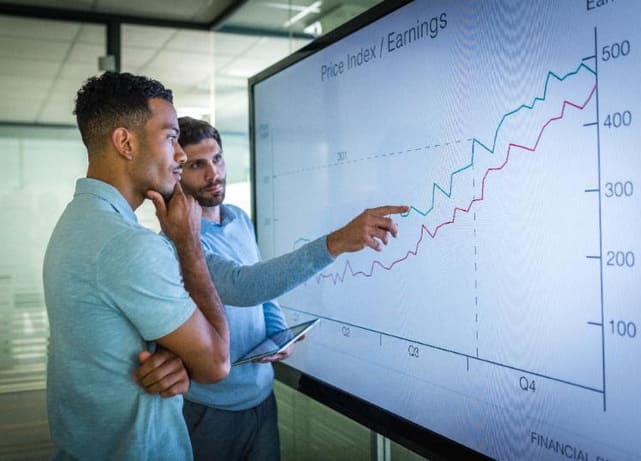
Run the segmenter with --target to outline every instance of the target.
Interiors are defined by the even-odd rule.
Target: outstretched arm
[[[378,208],[367,209],[345,226],[333,232],[327,236],[327,247],[329,252],[336,257],[343,253],[359,251],[367,247],[371,248],[377,251],[381,251],[384,245],[388,243],[390,234],[396,238],[398,230],[396,225],[388,215],[404,213],[410,209],[406,206],[383,206]]]
[[[212,279],[224,304],[236,306],[253,306],[278,297],[302,283],[331,263],[342,253],[358,251],[368,247],[380,251],[389,240],[389,235],[396,237],[397,227],[388,215],[406,212],[409,208],[405,206],[385,206],[365,210],[345,226],[298,249],[278,257],[251,265],[244,266],[213,253],[207,254],[207,266]]]

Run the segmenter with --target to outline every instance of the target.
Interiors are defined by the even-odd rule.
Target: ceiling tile
[[[123,71],[137,73],[148,64],[157,53],[157,50],[153,49],[131,47],[127,47],[122,49],[122,56],[121,67]]]
[[[158,80],[168,87],[173,89],[180,88],[186,88],[199,86],[200,82],[204,79],[209,78],[210,75],[208,71],[204,70],[199,71],[192,69],[187,70],[179,68],[175,66],[170,67],[164,66],[150,66],[141,70],[142,74]]]
[[[288,55],[293,51],[293,44],[287,39],[280,38],[262,37],[252,47],[248,48],[244,54],[245,57],[250,58],[257,58],[261,59],[268,57],[274,61],[279,60]]]
[[[76,37],[77,42],[89,44],[100,45],[104,48],[106,45],[106,27],[102,25],[88,24],[83,24],[80,29]]]
[[[214,54],[213,59],[213,65],[216,72],[219,70],[217,69],[222,69],[230,63],[234,58],[234,56],[225,56]]]
[[[160,27],[126,25],[122,25],[122,36],[121,40],[123,46],[143,48],[156,49],[163,47],[168,40],[177,33],[177,29]]]
[[[76,74],[69,76],[70,75],[61,76],[52,83],[52,91],[50,96],[50,100],[56,99],[60,101],[67,101],[74,100],[78,90],[88,78],[96,74],[94,71],[94,74],[88,73],[84,75]],[[63,74],[68,74],[71,72],[63,72]],[[66,71],[69,66],[65,66]],[[77,71],[77,68],[72,71]]]
[[[216,89],[216,94],[220,94],[231,91],[236,91],[240,90],[247,92],[248,82],[246,78],[236,77],[222,74],[218,75],[218,73],[215,77]]]
[[[66,41],[70,40],[77,34],[80,27],[78,23],[59,21],[25,18],[12,16],[0,15],[0,37],[12,37],[24,39],[43,39],[59,41]]]
[[[106,54],[104,46],[91,44],[75,43],[72,47],[67,58],[67,62],[78,63],[93,64],[97,69],[98,61],[98,57],[103,56]]]
[[[60,69],[61,63],[54,61],[45,61],[15,57],[2,57],[2,66],[0,66],[0,76],[2,83],[7,78],[20,77],[33,78],[33,76],[44,75],[54,75]]]
[[[46,97],[51,86],[51,81],[49,77],[32,77],[8,78],[3,78],[2,93],[9,97],[21,97],[25,103],[32,103],[35,101],[39,101]]]
[[[274,62],[271,58],[243,58],[234,59],[235,60],[220,70],[220,74],[232,76],[248,78],[263,70]]]
[[[92,76],[98,75],[103,72],[99,71],[97,60],[95,62],[77,63],[68,62],[64,64],[58,76],[58,80],[56,81],[67,80],[82,82]]]
[[[0,37],[0,57],[15,57],[30,58],[48,61],[55,61],[59,62],[64,59],[70,46],[70,41],[41,40],[18,38]]]
[[[211,56],[207,55],[170,51],[162,51],[155,56],[150,63],[150,66],[155,67],[166,67],[167,69],[176,68],[184,75],[194,72],[198,73],[205,72],[211,72],[213,68],[213,60]]]
[[[260,37],[254,36],[248,36],[236,34],[222,33],[215,33],[214,40],[214,50],[216,55],[227,56],[233,56],[244,53],[249,49],[255,46],[260,39]]]
[[[167,43],[165,49],[173,51],[183,51],[192,53],[211,54],[213,53],[213,33],[205,31],[193,31],[179,30]]]
[[[209,113],[210,98],[208,92],[198,93],[192,91],[190,92],[184,92],[176,91],[174,102],[177,108],[177,110],[182,107],[188,107],[192,108],[196,107],[200,107],[206,109]]]

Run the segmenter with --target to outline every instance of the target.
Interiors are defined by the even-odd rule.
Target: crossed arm
[[[171,351],[160,348],[153,354],[147,351],[140,352],[138,356],[141,365],[132,375],[135,382],[147,392],[151,394],[158,394],[163,397],[171,397],[177,395],[186,393],[189,388],[190,379],[181,359]]]

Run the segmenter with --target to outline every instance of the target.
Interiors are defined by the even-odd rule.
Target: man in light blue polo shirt
[[[199,204],[182,192],[179,182],[185,155],[177,142],[179,130],[170,90],[145,77],[110,72],[89,80],[78,92],[75,111],[82,138],[88,150],[89,166],[86,178],[78,180],[74,197],[65,210],[50,239],[44,262],[45,299],[50,323],[50,340],[47,376],[48,411],[51,434],[56,448],[54,460],[180,461],[193,459],[190,442],[182,414],[182,396],[165,397],[145,392],[130,375],[139,365],[140,350],[155,352],[157,345],[165,350],[165,357],[179,356],[173,382],[179,388],[168,395],[185,391],[181,361],[193,381],[213,384],[229,374],[229,334],[223,308],[208,272],[199,239],[201,216]],[[172,242],[138,225],[134,211],[147,197],[153,200],[164,233]]]

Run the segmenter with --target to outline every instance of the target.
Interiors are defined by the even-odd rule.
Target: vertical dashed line
[[[476,357],[479,358],[479,301],[478,290],[479,286],[478,279],[478,255],[477,232],[477,214],[475,210],[473,214],[473,257],[474,265],[473,263],[474,273],[474,307],[475,313],[474,317],[475,325],[476,347]],[[476,183],[474,178],[472,178],[472,186],[474,190],[476,187]]]

